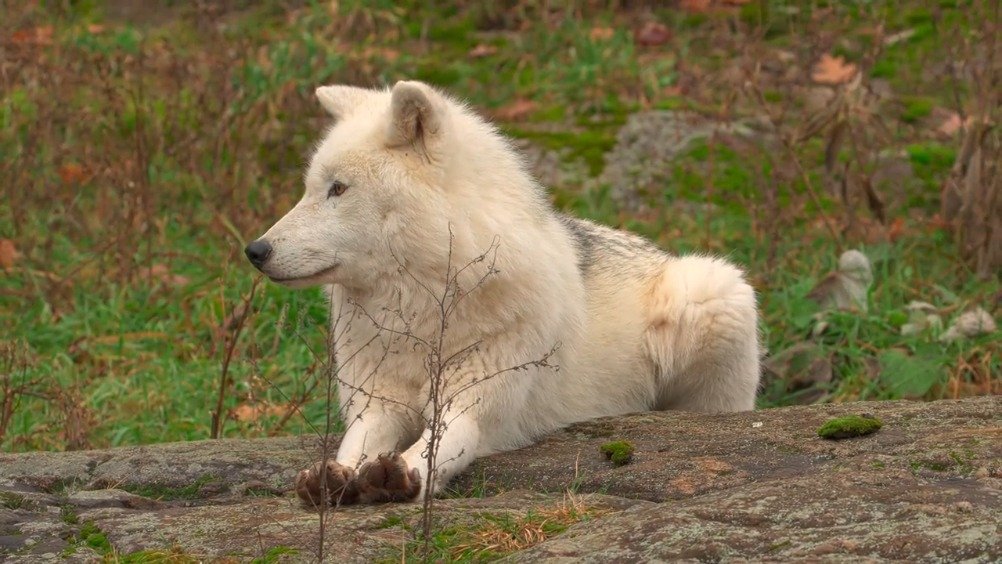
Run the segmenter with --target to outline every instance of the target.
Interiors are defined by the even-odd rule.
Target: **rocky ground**
[[[572,503],[586,518],[528,548],[508,555],[512,560],[629,561],[660,559],[721,560],[857,559],[992,562],[1002,558],[1002,424],[1002,398],[981,398],[927,403],[897,402],[806,406],[715,416],[664,412],[638,414],[583,423],[550,435],[535,446],[482,459],[457,481],[452,496],[437,502],[441,525],[456,529],[477,515],[527,515]],[[202,441],[94,451],[0,455],[0,555],[5,561],[92,560],[109,555],[141,561],[164,555],[202,559],[307,560],[315,556],[320,536],[317,513],[300,505],[289,490],[295,472],[315,457],[316,441],[296,437],[255,440]],[[324,558],[334,561],[399,560],[421,511],[413,503],[341,508],[327,515]],[[816,429],[831,417],[869,413],[883,420],[883,429],[869,436],[833,441],[819,439]],[[623,439],[636,447],[631,463],[616,467],[600,453],[601,445]]]

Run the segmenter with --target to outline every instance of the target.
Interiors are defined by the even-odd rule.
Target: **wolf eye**
[[[328,199],[334,196],[340,196],[348,189],[347,185],[340,181],[333,181],[328,191],[327,196]]]

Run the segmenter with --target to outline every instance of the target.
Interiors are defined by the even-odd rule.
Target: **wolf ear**
[[[336,85],[337,86],[321,86],[316,89],[315,93],[322,106],[337,120],[341,120],[349,115],[373,93],[369,90],[357,87]]]
[[[402,81],[396,83],[391,92],[391,121],[388,134],[388,146],[393,147],[412,146],[429,157],[441,135],[444,107],[444,102],[438,93],[423,83],[415,81]]]

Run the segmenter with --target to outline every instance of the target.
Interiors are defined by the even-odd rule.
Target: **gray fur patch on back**
[[[593,248],[597,238],[596,234],[590,232],[586,223],[578,219],[566,215],[560,214],[559,218],[573,238],[578,260],[578,269],[583,273],[587,272],[594,263],[594,257]]]
[[[631,233],[610,228],[585,220],[562,214],[557,215],[573,239],[577,254],[579,271],[585,276],[592,271],[617,271],[624,274],[633,274],[640,275],[663,263],[668,257],[665,253],[648,240]]]

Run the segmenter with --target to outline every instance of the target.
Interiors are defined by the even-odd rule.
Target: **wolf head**
[[[305,193],[300,202],[260,238],[250,243],[244,251],[253,265],[274,281],[295,287],[323,284],[370,285],[380,277],[414,261],[430,267],[449,251],[449,231],[455,226],[457,240],[469,236],[468,219],[452,213],[452,202],[475,189],[480,173],[475,162],[494,159],[521,175],[521,165],[513,160],[493,128],[466,111],[464,107],[420,82],[399,82],[390,90],[371,90],[348,86],[323,86],[315,91],[320,102],[336,121],[319,144],[305,175]],[[463,141],[476,145],[476,156]]]

